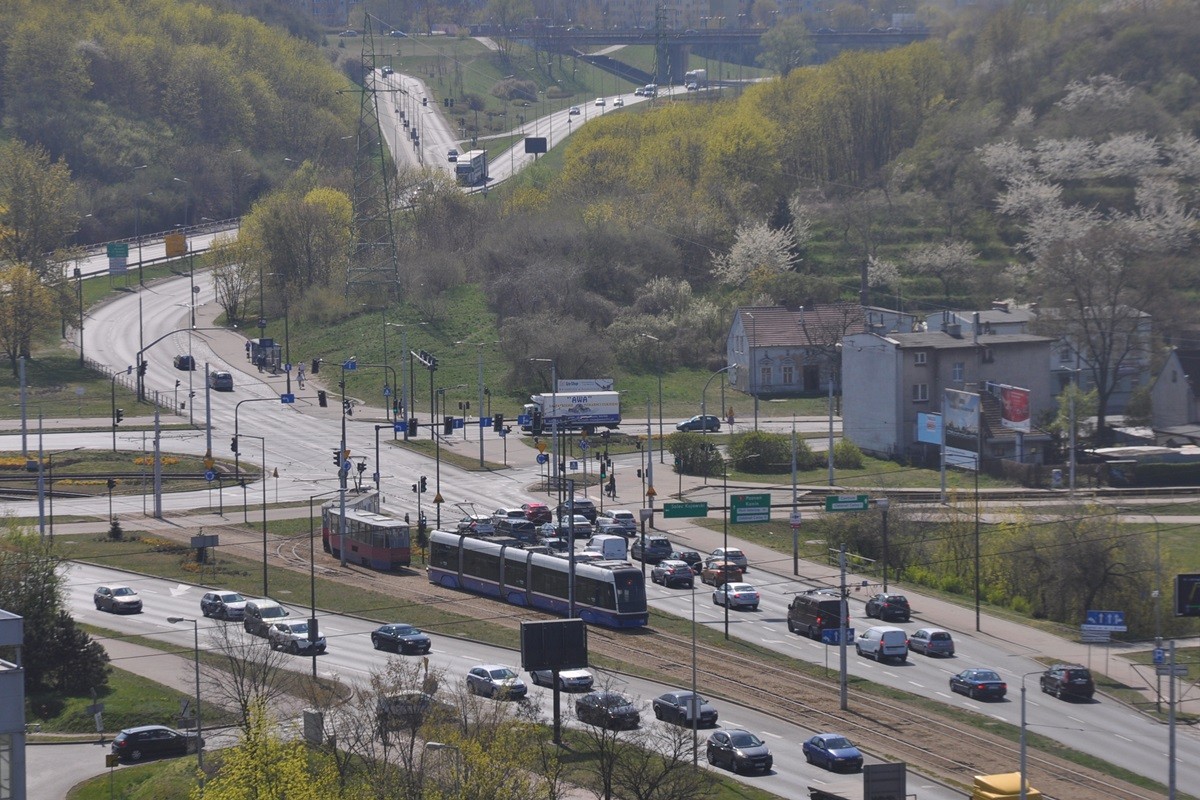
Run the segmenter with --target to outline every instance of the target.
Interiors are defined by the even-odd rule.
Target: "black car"
[[[598,516],[598,509],[591,499],[576,497],[573,502],[573,512],[571,503],[563,503],[557,506],[555,510],[555,517],[560,521],[569,518],[570,514],[580,515],[586,517],[589,523],[594,524]]]
[[[995,671],[989,669],[972,668],[963,671],[949,678],[949,686],[951,691],[965,694],[973,699],[986,698],[1002,699],[1005,695],[1007,690],[1007,685]]]
[[[187,371],[194,371],[196,368],[196,364],[192,355],[176,355],[173,360],[174,367],[178,370]]]
[[[770,772],[773,764],[773,757],[768,747],[759,737],[747,731],[738,729],[716,731],[709,737],[706,748],[707,761],[714,766],[724,766],[736,773],[752,771]]]
[[[686,562],[692,570],[694,574],[699,575],[703,567],[703,557],[698,551],[684,550],[677,550],[670,553],[668,558],[672,560],[678,560]]]
[[[692,723],[692,708],[698,705],[698,727],[716,726],[718,719],[718,711],[702,697],[695,695],[690,691],[676,691],[666,693],[654,699],[652,705],[656,719],[674,722],[690,727]]]
[[[121,762],[138,762],[146,759],[182,755],[195,752],[204,743],[194,733],[178,731],[162,725],[147,725],[121,730],[112,742],[111,751]]]
[[[576,717],[583,723],[616,730],[635,729],[640,725],[640,713],[630,700],[617,692],[599,691],[589,693],[576,699]]]
[[[1061,699],[1067,697],[1088,700],[1093,698],[1095,690],[1094,681],[1089,670],[1085,667],[1077,664],[1055,664],[1043,673],[1040,679],[1040,686],[1042,691]]]
[[[868,618],[875,617],[885,621],[897,621],[906,622],[910,621],[911,611],[907,598],[903,595],[887,593],[880,593],[871,597],[866,604],[865,616]]]
[[[697,415],[676,424],[676,430],[681,432],[696,431],[710,431],[715,432],[721,430],[721,421],[716,415]]]
[[[431,647],[431,640],[429,636],[411,625],[400,623],[384,624],[371,633],[372,646],[377,650],[391,650],[398,653],[425,654],[429,652]]]

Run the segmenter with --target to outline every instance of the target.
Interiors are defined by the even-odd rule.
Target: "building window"
[[[994,363],[994,353],[991,347],[984,347],[982,350],[981,359],[982,363]]]
[[[795,370],[793,365],[785,365],[781,368],[782,372],[782,381],[784,385],[789,386],[793,385],[795,382]]]
[[[965,366],[964,362],[958,361],[960,362],[954,362],[952,366],[952,381],[959,383],[964,383],[964,378]]]
[[[912,388],[912,398],[913,402],[928,402],[928,384],[920,383],[922,384],[914,384]]]
[[[1059,354],[1059,359],[1061,363],[1069,363],[1071,360],[1072,352],[1068,344],[1061,347]]]
[[[760,366],[760,375],[759,386],[772,386],[772,379],[773,371],[771,366]]]
[[[914,365],[919,366],[926,365],[927,361],[927,354],[924,352],[915,352],[914,355]]]

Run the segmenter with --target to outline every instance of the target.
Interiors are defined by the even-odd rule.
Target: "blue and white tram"
[[[568,613],[569,563],[566,558],[527,550],[514,540],[491,540],[445,531],[433,531],[429,544],[428,576],[431,583],[493,596],[512,604],[564,615]],[[626,563],[604,562],[597,564],[577,563],[575,567],[575,614],[586,622],[613,628],[638,627],[647,625],[648,617],[644,579],[639,569]]]

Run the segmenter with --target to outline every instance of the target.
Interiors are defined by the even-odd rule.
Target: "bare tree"
[[[621,796],[635,800],[702,800],[713,795],[715,785],[708,774],[692,762],[692,730],[683,726],[660,724],[641,729],[621,747],[613,769],[613,782]]]
[[[207,696],[219,705],[235,708],[239,714],[239,725],[245,732],[250,730],[252,711],[256,704],[271,708],[275,701],[287,695],[287,681],[290,674],[283,666],[292,656],[272,649],[265,638],[254,637],[238,625],[222,625],[211,628],[208,636],[209,651],[218,657],[219,663],[215,665],[203,663],[201,669]]]

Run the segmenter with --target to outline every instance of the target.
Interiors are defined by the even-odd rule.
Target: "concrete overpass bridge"
[[[552,53],[579,54],[615,45],[650,45],[656,48],[658,69],[655,82],[665,84],[682,82],[692,50],[703,51],[708,58],[722,58],[733,63],[752,63],[761,46],[760,39],[767,29],[757,28],[730,28],[680,31],[647,28],[600,30],[560,27],[546,27],[515,37],[528,41],[534,48]],[[816,47],[818,61],[826,61],[845,50],[885,50],[928,39],[929,31],[890,30],[879,32],[862,31],[813,33],[811,37]]]

